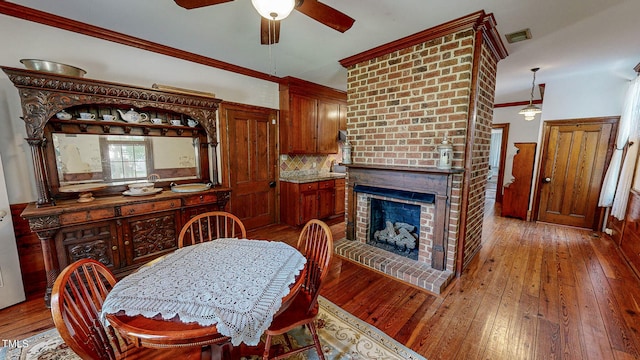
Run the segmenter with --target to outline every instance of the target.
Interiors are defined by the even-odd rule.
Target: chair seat
[[[315,319],[318,314],[319,308],[316,301],[315,306],[311,307],[311,297],[303,291],[300,291],[294,298],[288,307],[274,318],[269,328],[265,332],[266,334],[273,335],[277,335],[282,334],[300,326],[309,323]]]

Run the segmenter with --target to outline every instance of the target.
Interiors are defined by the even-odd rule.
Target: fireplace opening
[[[368,244],[414,260],[418,260],[419,250],[420,210],[420,205],[409,204],[375,198],[371,198],[370,205],[370,212],[369,233],[367,242]]]

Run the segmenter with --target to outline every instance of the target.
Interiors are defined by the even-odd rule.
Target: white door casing
[[[2,164],[2,160],[0,157],[0,309],[4,308],[25,300],[25,296],[15,236],[10,209],[4,173]]]

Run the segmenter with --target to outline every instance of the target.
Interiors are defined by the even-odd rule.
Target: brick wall
[[[472,153],[472,164],[470,176],[470,187],[467,210],[466,234],[465,238],[463,263],[466,266],[479,250],[481,246],[482,228],[486,187],[486,182],[488,177],[491,130],[495,88],[495,76],[497,69],[497,62],[489,50],[488,46],[484,44],[480,55],[477,88],[477,102],[474,143]]]
[[[471,82],[471,72],[473,60],[474,31],[469,30],[445,36],[353,66],[348,69],[348,97],[349,105],[347,130],[353,147],[352,158],[354,163],[406,166],[436,167],[437,145],[447,133],[454,143],[453,167],[462,167],[464,150]]]
[[[497,61],[507,55],[496,32],[493,16],[477,12],[481,21],[467,27],[452,26],[453,31],[444,35],[432,36],[427,40],[382,54],[372,51],[375,56],[362,60],[357,56],[342,61],[348,70],[348,102],[347,127],[349,140],[352,144],[352,158],[354,163],[382,166],[435,167],[438,156],[437,146],[446,135],[453,146],[453,168],[465,168],[465,174],[453,176],[449,219],[446,270],[456,270],[459,234],[465,235],[462,261],[465,266],[481,247],[481,240],[485,190],[487,174]],[[468,195],[466,206],[463,210],[463,189]],[[460,223],[466,214],[465,228],[461,234]],[[474,139],[470,149],[466,148],[468,139]],[[435,33],[443,34],[445,27],[439,27]],[[478,75],[477,83],[472,82],[475,71]],[[476,48],[476,41],[482,41],[482,45]],[[474,54],[475,49],[482,49],[480,54]],[[482,31],[482,37],[477,37],[478,31]],[[485,26],[478,30],[479,22]]]

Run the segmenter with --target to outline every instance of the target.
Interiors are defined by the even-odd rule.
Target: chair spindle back
[[[246,231],[244,226],[240,219],[234,215],[223,211],[214,211],[197,215],[188,221],[183,227],[178,238],[178,248],[186,246],[213,240],[220,238],[246,238]]]
[[[307,260],[305,278],[301,291],[306,291],[311,298],[311,306],[315,306],[316,302],[322,282],[326,276],[329,268],[329,264],[333,253],[333,238],[330,228],[323,222],[316,219],[311,219],[304,227],[300,235],[298,242],[297,247],[305,256]]]
[[[52,289],[51,310],[54,323],[65,343],[83,359],[117,359],[119,353],[124,351],[115,334],[114,329],[109,326],[103,326],[99,318],[104,300],[116,281],[112,273],[101,263],[92,259],[82,259],[70,265],[62,271],[56,280]]]

